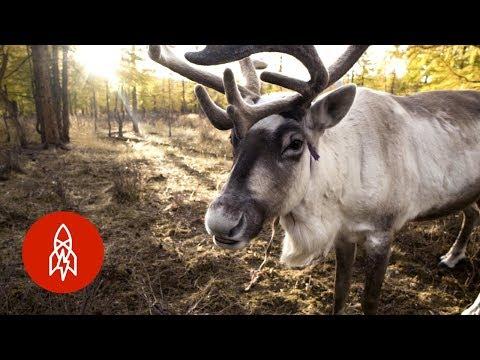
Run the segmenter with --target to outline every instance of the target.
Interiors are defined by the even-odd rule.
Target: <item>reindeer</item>
[[[462,312],[462,315],[480,315],[480,294],[479,294],[474,303],[469,307]]]
[[[389,260],[394,234],[408,222],[433,219],[463,210],[464,217],[462,229],[451,249],[441,259],[441,264],[452,268],[464,257],[469,235],[480,219],[476,201],[480,196],[480,93],[475,91],[435,91],[406,96],[398,96],[345,84],[332,92],[320,93],[341,78],[356,62],[368,46],[352,45],[327,71],[313,46],[268,45],[222,46],[208,46],[202,51],[184,54],[188,62],[177,57],[168,46],[151,46],[148,51],[153,60],[197,83],[195,92],[201,106],[213,126],[220,130],[230,130],[233,149],[233,166],[226,183],[206,212],[205,226],[217,246],[228,249],[242,249],[257,235],[266,221],[278,217],[285,232],[280,261],[290,267],[303,267],[335,248],[336,268],[334,314],[344,313],[357,246],[363,245],[366,256],[366,276],[362,309],[365,314],[376,314],[381,288]],[[261,80],[290,89],[293,93],[261,96],[259,80],[249,56],[261,52],[279,52],[291,55],[300,61],[309,70],[310,80],[306,82],[277,73],[262,72]],[[226,68],[223,79],[190,64],[209,65],[228,63],[239,60],[246,82],[245,86],[237,85],[232,71]],[[226,110],[214,104],[203,85],[225,94],[229,104]]]

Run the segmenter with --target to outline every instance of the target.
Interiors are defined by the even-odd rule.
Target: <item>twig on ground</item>
[[[150,314],[153,315],[164,315],[168,314],[168,312],[165,307],[164,304],[163,292],[162,287],[160,281],[160,293],[161,299],[162,300],[158,301],[152,286],[150,277],[144,266],[145,275],[146,273],[147,283],[148,285],[150,290],[153,297],[154,302],[150,305]]]
[[[204,299],[209,296],[212,290],[212,285],[213,281],[210,281],[207,285],[203,290],[204,295],[202,296],[187,310],[186,315],[188,315],[192,313],[202,301]]]
[[[196,187],[191,193],[189,197],[189,201],[191,201],[195,198],[194,197],[200,186],[200,183],[198,183]]]

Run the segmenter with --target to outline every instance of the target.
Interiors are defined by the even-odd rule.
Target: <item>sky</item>
[[[120,64],[122,54],[122,50],[130,48],[132,45],[77,45],[75,49],[74,59],[85,68],[87,72],[93,75],[102,77],[111,81],[115,82]],[[280,62],[282,62],[283,73],[304,80],[309,80],[308,72],[298,60],[286,54],[270,53],[254,54],[253,58],[260,59],[268,63],[268,71],[278,71]],[[142,58],[138,63],[139,68],[149,69],[153,70],[154,74],[160,78],[168,76],[176,78],[182,78],[178,75],[172,73],[167,69],[149,59],[146,45],[137,45],[136,48]],[[335,61],[349,45],[315,45],[316,48],[322,60],[327,67]],[[369,58],[373,64],[378,66],[384,58],[386,52],[393,49],[394,45],[373,45],[367,50]],[[179,45],[174,48],[178,56],[183,57],[184,52],[201,50],[205,45]],[[239,65],[235,63],[230,65],[209,66],[208,70],[214,73],[221,75],[226,66],[231,67],[234,72],[239,73]],[[400,60],[390,64],[388,71],[395,70],[398,76],[402,76],[405,69],[405,64]]]

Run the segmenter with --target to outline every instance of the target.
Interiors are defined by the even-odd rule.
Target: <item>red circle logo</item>
[[[98,274],[102,266],[104,254],[103,242],[94,224],[85,218],[74,212],[59,211],[45,215],[37,220],[28,230],[23,245],[22,256],[25,269],[32,280],[41,287],[49,291],[57,293],[71,293],[79,290],[90,284]]]

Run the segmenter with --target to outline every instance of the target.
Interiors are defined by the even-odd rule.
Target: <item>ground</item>
[[[231,166],[231,151],[227,135],[210,127],[205,120],[193,114],[176,119],[170,138],[166,127],[160,120],[156,125],[144,124],[142,138],[126,131],[126,139],[108,138],[104,129],[95,134],[87,121],[73,121],[71,150],[54,149],[46,150],[33,149],[18,151],[13,171],[0,180],[0,314],[328,314],[332,312],[335,262],[332,253],[324,261],[301,270],[289,270],[278,263],[282,232],[277,224],[271,252],[257,282],[246,292],[254,270],[262,263],[270,234],[269,226],[242,252],[230,252],[216,248],[204,229],[203,221],[206,208],[225,179]],[[458,314],[476,298],[480,289],[478,232],[474,233],[468,249],[468,259],[452,270],[439,269],[437,265],[440,256],[447,252],[461,226],[461,213],[436,221],[409,225],[396,235],[393,253],[381,296],[379,314]],[[35,285],[24,272],[21,255],[22,240],[29,226],[40,216],[55,210],[74,210],[87,217],[98,227],[105,243],[105,257],[103,269],[95,281],[85,289],[70,295],[49,294]],[[363,286],[363,254],[359,251],[346,313],[361,314],[360,302]],[[0,149],[5,154],[8,146],[2,143]]]

